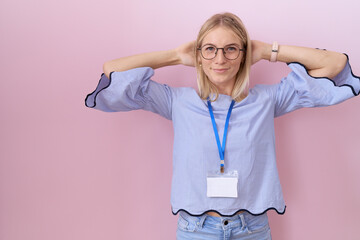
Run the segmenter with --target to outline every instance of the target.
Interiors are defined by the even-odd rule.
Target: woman
[[[302,107],[312,107],[336,104],[359,94],[360,88],[359,78],[353,75],[346,55],[330,51],[301,47],[272,44],[251,40],[241,20],[231,13],[216,14],[204,23],[195,42],[187,43],[173,50],[148,53],[118,59],[104,63],[104,72],[95,91],[86,97],[86,106],[105,111],[126,111],[140,109],[151,111],[173,121],[174,131],[173,170],[171,202],[173,214],[179,213],[177,239],[271,239],[266,211],[272,209],[282,214],[286,211],[276,166],[274,134],[274,118]],[[150,80],[154,69],[175,64],[197,67],[199,93],[191,88],[173,88]],[[262,59],[287,63],[293,71],[277,85],[258,85],[248,91],[250,66]]]

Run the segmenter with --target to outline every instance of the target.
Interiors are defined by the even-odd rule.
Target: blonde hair
[[[222,14],[217,14],[208,19],[203,25],[200,30],[196,41],[195,58],[195,65],[197,72],[197,81],[199,90],[199,94],[201,98],[205,100],[210,97],[212,101],[216,101],[219,94],[218,90],[214,84],[209,80],[201,66],[199,62],[200,55],[200,51],[196,49],[202,46],[201,45],[204,38],[210,31],[216,27],[221,26],[225,27],[233,31],[239,38],[245,50],[243,56],[238,72],[237,71],[234,87],[232,91],[231,96],[234,100],[238,102],[244,99],[248,94],[249,79],[251,62],[251,42],[247,31],[245,27],[240,18],[235,15],[231,13],[220,13]]]

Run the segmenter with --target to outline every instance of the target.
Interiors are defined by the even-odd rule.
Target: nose
[[[225,55],[224,49],[220,48],[219,48],[216,55],[214,59],[216,63],[221,64],[225,62],[226,62],[227,58],[226,60],[224,53]]]

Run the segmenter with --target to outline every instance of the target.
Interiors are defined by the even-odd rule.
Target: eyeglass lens
[[[241,49],[235,45],[232,45],[226,46],[223,48],[218,48],[212,45],[204,45],[201,49],[201,53],[204,59],[211,59],[215,58],[216,54],[218,53],[219,49],[222,50],[225,57],[226,58],[230,60],[234,60],[235,59],[239,56],[240,52]]]

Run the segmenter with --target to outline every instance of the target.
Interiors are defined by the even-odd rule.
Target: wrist
[[[179,49],[172,49],[167,51],[168,55],[168,60],[169,58],[170,65],[175,65],[182,64],[181,56],[178,50]]]
[[[272,49],[270,59],[269,61],[272,62],[276,62],[277,60],[278,55],[278,51],[279,47],[277,41],[274,41],[272,45]]]
[[[270,60],[272,51],[272,44],[265,43],[263,49],[262,55],[262,59],[267,60],[271,61]]]

